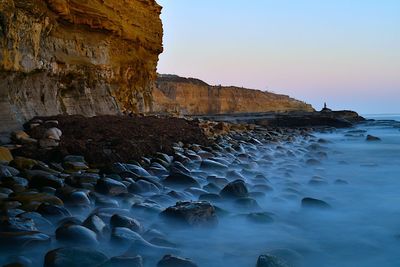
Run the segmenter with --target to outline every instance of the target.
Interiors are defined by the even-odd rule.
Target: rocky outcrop
[[[154,103],[154,110],[160,112],[173,112],[185,115],[221,114],[240,113],[267,112],[314,111],[311,105],[302,102],[289,97],[289,96],[254,90],[236,87],[212,86],[200,80],[191,78],[184,78],[173,75],[159,75],[157,82],[157,88],[153,91]]]
[[[126,110],[137,112],[144,112],[151,109],[152,97],[151,93],[156,77],[156,67],[159,55],[162,51],[162,24],[160,18],[161,7],[153,0],[129,0],[123,1],[111,0],[0,0],[0,131],[9,131],[20,126],[26,120],[38,115],[77,114],[90,116],[100,114],[114,114]]]

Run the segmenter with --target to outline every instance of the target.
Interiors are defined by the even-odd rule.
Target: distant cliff
[[[0,0],[0,131],[8,131],[19,126],[23,122],[37,115],[78,114],[90,116],[100,114],[116,114],[124,110],[145,112],[151,110],[152,98],[152,90],[156,76],[157,57],[162,51],[162,24],[160,18],[161,7],[153,0],[132,0],[126,1],[110,0]]]
[[[173,75],[159,75],[157,82],[157,88],[153,91],[154,105],[153,103],[154,111],[161,112],[172,112],[189,115],[240,113],[261,112],[279,112],[302,111],[314,111],[312,106],[301,101],[291,98],[288,96],[255,90],[236,87],[212,86],[200,80],[192,78],[184,78]]]

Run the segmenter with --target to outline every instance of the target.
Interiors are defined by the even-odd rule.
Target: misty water
[[[400,123],[396,121],[400,116],[392,116],[390,121],[378,116],[379,121],[362,123],[351,129],[329,130],[312,132],[310,136],[299,135],[289,140],[271,143],[242,142],[240,151],[231,150],[225,153],[216,152],[216,160],[229,166],[229,171],[202,169],[199,161],[194,160],[187,166],[202,186],[218,177],[232,181],[239,178],[245,180],[252,197],[257,201],[258,205],[239,207],[229,202],[212,202],[218,209],[218,226],[209,228],[178,227],[168,224],[156,213],[144,213],[130,209],[133,200],[118,199],[121,209],[104,209],[100,212],[102,217],[108,217],[116,212],[131,216],[139,220],[146,229],[161,231],[173,248],[150,251],[145,258],[145,266],[154,266],[163,255],[169,253],[192,259],[199,266],[215,267],[226,266],[255,266],[259,255],[270,254],[281,258],[294,267],[395,267],[400,266]],[[50,248],[18,252],[14,251],[0,252],[3,259],[10,255],[25,255],[33,259],[35,266],[42,266],[44,254],[50,249],[65,245],[54,240]],[[129,246],[111,242],[104,237],[96,248],[110,257],[124,254]],[[172,189],[166,189],[161,195],[144,194],[143,199],[155,200],[163,209],[175,204],[176,200],[166,195]],[[326,201],[332,209],[302,208],[301,201],[306,196]],[[197,200],[202,191],[194,189],[173,189],[185,195],[187,200]],[[95,207],[83,210],[70,210],[72,214],[82,221],[93,211]],[[53,236],[57,223],[50,227],[38,225],[39,230]],[[264,220],[249,220],[249,212],[263,212]],[[366,141],[367,134],[380,137],[381,141]]]
[[[321,165],[311,166],[304,163],[308,157],[316,156],[307,149],[310,140],[306,141],[300,138],[293,142],[261,146],[256,151],[254,146],[244,147],[254,159],[245,162],[253,165],[237,167],[249,184],[254,184],[254,174],[243,172],[243,167],[266,176],[273,191],[266,193],[266,197],[257,200],[263,211],[273,212],[274,222],[269,224],[253,224],[239,216],[228,216],[221,219],[217,229],[200,231],[188,230],[174,231],[174,241],[184,244],[185,250],[184,255],[193,259],[201,266],[254,266],[257,258],[260,254],[271,253],[284,258],[295,266],[322,267],[340,266],[345,267],[389,267],[400,266],[400,135],[400,122],[382,121],[364,123],[352,129],[338,130],[315,134],[311,141],[321,138],[328,142],[321,144],[321,151],[326,153],[327,157],[320,158]],[[312,210],[301,208],[302,197],[311,197],[324,200],[332,206],[331,210]],[[367,133],[382,138],[381,142],[367,142],[365,138]],[[322,178],[323,182],[316,184],[310,184],[310,180],[315,176]],[[390,117],[395,120],[400,117]],[[320,156],[325,154],[316,152]]]

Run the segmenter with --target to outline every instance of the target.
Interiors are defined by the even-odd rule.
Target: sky
[[[211,84],[234,85],[286,94],[312,104],[315,108],[320,109],[325,101],[333,109],[352,109],[364,114],[391,113],[400,113],[400,0],[199,0],[156,0],[163,7],[162,16],[164,28],[164,52],[160,57],[158,72],[199,78]]]

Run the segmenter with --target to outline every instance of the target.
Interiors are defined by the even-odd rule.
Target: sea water
[[[251,223],[241,217],[239,212],[220,219],[219,228],[212,230],[198,230],[176,231],[171,235],[184,246],[184,255],[192,258],[201,266],[255,266],[257,258],[260,254],[271,254],[280,256],[294,266],[321,267],[400,267],[400,121],[400,116],[393,115],[389,117],[379,116],[377,121],[366,122],[353,128],[316,133],[314,140],[323,139],[320,165],[311,166],[304,163],[311,155],[306,149],[309,143],[301,138],[293,142],[277,144],[266,144],[255,151],[244,146],[252,156],[251,169],[266,176],[273,191],[267,192],[265,197],[257,200],[262,210],[273,213],[274,223],[258,224]],[[302,197],[312,197],[326,201],[333,208],[328,210],[305,209],[300,206]],[[244,173],[242,167],[237,167],[249,184],[254,183],[251,176]],[[378,136],[382,141],[366,141],[366,134]],[[317,185],[309,182],[315,175],[324,181]],[[266,165],[263,159],[267,154],[271,159]]]

